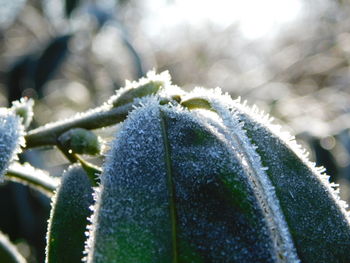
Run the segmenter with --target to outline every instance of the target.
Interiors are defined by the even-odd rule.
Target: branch
[[[52,196],[55,190],[59,183],[58,179],[50,176],[47,172],[33,167],[27,163],[23,165],[18,163],[14,163],[10,165],[10,166],[5,177],[5,179],[12,181],[26,184],[44,193],[49,196]]]
[[[110,106],[102,106],[95,109],[90,110],[85,113],[78,114],[71,118],[65,120],[52,123],[46,125],[33,130],[29,131],[25,137],[26,143],[26,148],[30,148],[43,146],[48,145],[57,145],[57,138],[64,132],[74,128],[96,129],[116,124],[122,121],[126,118],[128,113],[133,109],[133,103],[129,103],[115,108],[113,108]]]

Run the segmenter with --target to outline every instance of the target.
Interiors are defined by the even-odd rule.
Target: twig
[[[26,148],[30,148],[43,146],[48,145],[56,145],[58,137],[64,132],[74,128],[96,129],[116,124],[122,121],[126,118],[128,113],[132,110],[133,104],[129,103],[130,104],[123,105],[119,107],[114,108],[107,106],[103,106],[89,111],[85,113],[78,114],[71,118],[53,123],[51,123],[33,130],[29,131],[25,137],[26,143]]]
[[[49,196],[53,195],[55,190],[59,183],[59,180],[51,176],[46,172],[42,170],[35,168],[30,165],[26,163],[26,164],[22,165],[18,163],[14,163],[10,165],[10,166],[5,177],[8,181],[9,180],[26,184],[44,193]]]

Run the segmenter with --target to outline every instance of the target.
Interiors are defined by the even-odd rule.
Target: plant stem
[[[28,164],[26,164],[23,166],[18,163],[13,163],[9,168],[6,174],[6,179],[17,182],[23,183],[43,192],[48,196],[52,196],[57,186],[59,181],[57,179],[52,177],[48,174],[42,170],[33,167]]]
[[[30,148],[43,146],[48,145],[56,145],[58,136],[59,136],[64,132],[74,128],[96,129],[112,125],[118,123],[122,121],[126,118],[128,113],[133,109],[133,103],[129,103],[119,107],[113,108],[110,106],[104,106],[93,109],[83,113],[78,114],[71,118],[65,120],[52,123],[46,125],[33,130],[29,131],[25,137],[26,143],[26,148]]]

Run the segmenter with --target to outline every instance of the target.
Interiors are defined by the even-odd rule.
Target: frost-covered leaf
[[[255,114],[250,110],[245,107],[238,106],[237,109],[239,115],[244,124],[244,128],[252,144],[257,146],[256,150],[259,155],[264,166],[269,168],[266,172],[274,186],[276,195],[279,201],[291,233],[299,256],[302,262],[350,262],[350,229],[349,216],[345,209],[347,205],[339,199],[338,193],[333,189],[335,185],[328,182],[329,178],[322,169],[315,168],[315,164],[309,162],[292,137],[288,137],[284,141],[277,128],[267,123],[260,123],[261,115]]]
[[[24,140],[23,136],[24,134],[23,127],[20,117],[16,116],[13,111],[4,108],[0,108],[0,183],[3,179],[3,177],[11,161],[15,159],[20,151],[20,146],[24,146]]]
[[[77,165],[69,167],[62,177],[60,186],[59,186],[55,195],[52,200],[52,208],[48,228],[46,254],[46,262],[49,263],[73,263],[80,262],[83,257],[84,243],[86,239],[85,231],[88,221],[87,219],[91,213],[89,207],[93,204],[92,188],[89,179],[82,168]]]
[[[192,96],[200,95],[208,100],[221,117],[225,125],[232,132],[232,138],[236,137],[240,146],[236,149],[246,156],[247,162],[251,167],[257,181],[262,183],[262,190],[266,193],[268,204],[272,208],[273,216],[287,226],[298,256],[302,262],[350,262],[350,231],[349,216],[345,209],[347,205],[340,199],[332,184],[328,182],[329,178],[322,169],[318,168],[306,158],[306,154],[289,134],[282,133],[279,127],[272,124],[270,118],[256,109],[248,107],[238,101],[233,101],[229,96],[221,94],[218,90],[214,92],[197,89]],[[231,125],[239,119],[241,129]],[[276,213],[282,214],[279,218]]]
[[[101,188],[98,194],[87,246],[87,262],[103,262],[274,262],[283,251],[273,243],[273,235],[264,215],[263,208],[241,162],[241,157],[236,154],[227,138],[225,128],[221,122],[216,121],[217,116],[213,112],[211,117],[200,113],[193,113],[179,107],[159,106],[156,100],[145,101],[143,107],[132,112],[120,131],[107,158],[101,180]]]
[[[350,262],[350,225],[345,203],[340,200],[334,187],[323,172],[308,161],[303,152],[292,138],[278,130],[269,117],[230,98],[219,90],[209,91],[198,89],[188,94],[178,90],[181,99],[165,101],[160,94],[137,98],[137,108],[131,112],[117,133],[105,163],[100,187],[96,194],[96,201],[86,249],[88,263],[111,262],[308,262]]]
[[[116,95],[112,96],[108,102],[109,105],[113,105],[113,107],[118,107],[132,102],[137,99],[156,94],[160,96],[160,97],[171,98],[178,92],[181,90],[178,87],[171,84],[171,79],[169,74],[167,71],[157,74],[153,71],[148,72],[146,77],[142,78],[138,81],[132,81],[134,82],[127,81],[125,87],[118,90]]]
[[[14,244],[12,244],[6,236],[1,232],[0,233],[0,262],[7,263],[25,263],[26,261],[23,257],[18,251]]]

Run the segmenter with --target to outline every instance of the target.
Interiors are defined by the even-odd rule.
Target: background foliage
[[[149,1],[125,0],[82,1],[76,0],[0,0],[0,106],[9,106],[10,102],[23,96],[33,97],[36,101],[33,127],[70,116],[73,112],[82,111],[99,104],[107,99],[115,90],[124,85],[124,79],[137,79],[150,69],[155,68],[159,71],[170,70],[174,83],[187,87],[195,85],[209,87],[219,86],[234,97],[241,96],[252,104],[256,104],[288,126],[309,151],[316,163],[325,166],[332,179],[341,184],[341,196],[350,202],[350,92],[349,87],[350,31],[350,4],[347,0],[331,1],[303,0],[301,14],[292,23],[286,24],[273,33],[252,39],[246,38],[239,29],[239,22],[220,26],[209,20],[195,25],[183,21],[169,28],[149,22],[153,12],[164,12]],[[8,183],[0,188],[0,210],[3,215],[0,220],[0,229],[9,235],[29,262],[42,262],[45,244],[46,221],[49,213],[50,201],[45,197],[21,185]],[[49,169],[52,174],[60,176],[65,167],[64,158],[54,151],[40,155],[40,150],[36,150],[35,159],[30,152],[20,157],[39,167]],[[164,1],[164,5],[173,5],[175,1]],[[109,134],[111,130],[105,129],[102,133]]]

